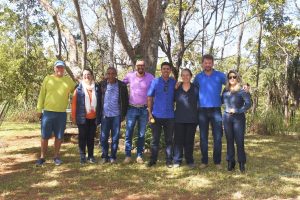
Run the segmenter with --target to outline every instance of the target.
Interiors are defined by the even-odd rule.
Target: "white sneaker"
[[[138,157],[137,156],[136,161],[138,164],[143,164],[144,162],[142,158],[143,157]]]
[[[131,163],[132,160],[131,157],[126,157],[123,162],[125,164],[127,164]]]

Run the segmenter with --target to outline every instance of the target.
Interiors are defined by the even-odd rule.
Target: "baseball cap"
[[[66,67],[65,63],[63,61],[59,60],[57,60],[54,65],[54,67],[61,66],[62,67]]]

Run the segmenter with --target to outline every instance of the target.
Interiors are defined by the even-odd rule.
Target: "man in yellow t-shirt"
[[[65,64],[62,60],[57,60],[54,65],[54,74],[46,76],[42,84],[38,100],[37,107],[38,117],[42,118],[41,119],[41,154],[40,158],[36,162],[36,166],[42,166],[45,161],[45,155],[47,151],[48,141],[53,132],[55,137],[54,147],[55,145],[54,161],[55,165],[60,165],[62,162],[59,155],[59,152],[64,134],[64,132],[66,125],[66,109],[68,105],[68,101],[70,93],[74,91],[76,84],[71,78],[64,76],[65,68]]]

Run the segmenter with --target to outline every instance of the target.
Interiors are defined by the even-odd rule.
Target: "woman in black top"
[[[195,134],[198,121],[197,119],[198,115],[197,113],[198,97],[198,89],[195,85],[190,82],[192,77],[192,72],[188,69],[183,69],[181,73],[182,80],[182,84],[175,90],[175,100],[176,104],[175,115],[175,124],[174,147],[174,167],[178,167],[182,164],[183,151],[184,153],[186,162],[190,167],[194,167],[193,151]]]

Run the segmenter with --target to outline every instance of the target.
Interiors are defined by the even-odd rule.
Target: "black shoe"
[[[228,161],[228,169],[227,167],[228,171],[230,171],[234,170],[235,166],[235,161]]]
[[[86,164],[86,158],[85,157],[81,157],[80,160],[80,164]]]
[[[169,168],[172,168],[173,167],[173,163],[171,162],[166,162],[166,166]]]
[[[242,173],[246,172],[245,171],[245,163],[241,162],[239,162],[239,168]]]
[[[157,163],[153,161],[149,161],[147,164],[147,167],[151,167],[155,165]]]
[[[46,160],[43,158],[41,158],[36,161],[36,166],[43,166],[43,164],[44,164]]]
[[[96,163],[96,159],[93,157],[89,157],[87,160],[90,162],[88,163],[95,164]]]
[[[53,161],[56,166],[60,166],[62,164],[62,160],[58,157],[55,157],[53,160]]]

